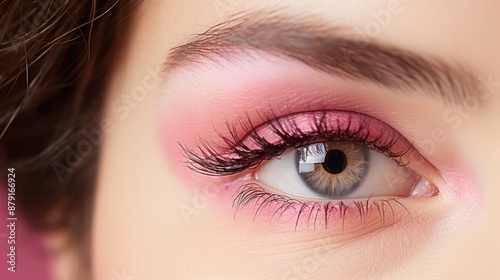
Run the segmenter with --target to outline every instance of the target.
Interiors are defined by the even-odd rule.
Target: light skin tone
[[[500,258],[499,181],[496,169],[500,166],[497,121],[500,117],[500,37],[498,33],[500,3],[493,1],[370,1],[297,1],[284,3],[277,1],[146,1],[135,11],[130,33],[117,60],[108,89],[102,128],[104,138],[100,160],[92,233],[93,276],[97,279],[111,279],[121,274],[144,279],[460,279],[500,277],[498,262]],[[285,193],[300,201],[304,199],[279,189],[280,180],[259,173],[272,159],[251,170],[223,177],[205,176],[186,168],[181,146],[196,150],[199,140],[224,144],[216,132],[228,135],[226,124],[237,125],[250,119],[254,125],[264,124],[262,112],[273,112],[273,117],[319,110],[357,112],[383,122],[405,137],[414,148],[409,167],[436,188],[437,192],[402,197],[385,208],[384,219],[374,205],[361,218],[356,207],[347,208],[345,215],[335,214],[328,218],[328,227],[322,222],[313,223],[306,217],[298,218],[288,211],[279,219],[271,218],[276,209],[271,206],[255,216],[254,201],[236,212],[231,203],[241,182],[257,183],[268,192]],[[174,56],[171,49],[196,39],[198,34],[234,15],[251,27],[256,16],[245,18],[250,13],[256,13],[264,20],[279,15],[291,28],[330,38],[345,38],[365,53],[375,45],[425,60],[428,70],[436,69],[437,61],[444,63],[452,81],[447,84],[440,72],[432,72],[433,82],[442,77],[441,88],[426,84],[415,71],[391,85],[375,81],[364,75],[345,75],[345,71],[325,69],[292,57],[283,49],[275,53],[242,45],[236,48],[229,43],[218,47],[222,54],[200,57]],[[311,30],[311,21],[322,27],[324,31]],[[380,63],[398,70],[388,59]],[[281,42],[282,47],[290,43],[286,35]],[[346,59],[360,57],[347,51]],[[282,169],[286,177],[296,171]],[[363,69],[374,69],[374,63],[368,63]],[[359,197],[358,201],[367,201],[368,197]],[[391,72],[387,77],[398,76]]]

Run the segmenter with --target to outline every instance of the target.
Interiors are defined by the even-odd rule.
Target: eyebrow
[[[422,89],[424,93],[447,104],[462,104],[469,98],[473,97],[480,88],[479,80],[465,67],[455,62],[446,62],[436,57],[421,54],[372,40],[362,40],[347,36],[345,27],[333,26],[314,16],[300,17],[292,17],[275,13],[254,12],[243,14],[238,14],[212,27],[200,34],[196,34],[190,42],[171,49],[163,68],[166,74],[178,68],[190,66],[208,59],[214,61],[220,58],[230,58],[248,50],[258,50],[278,56],[295,59],[313,68],[350,80],[368,81],[391,89],[412,90]]]

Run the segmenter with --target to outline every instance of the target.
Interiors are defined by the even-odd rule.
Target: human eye
[[[337,112],[308,113],[301,116],[312,119],[313,125],[307,129],[313,133],[319,134],[297,148],[291,148],[278,158],[273,159],[266,163],[255,174],[258,179],[268,186],[291,195],[319,199],[342,199],[347,200],[354,199],[384,197],[398,197],[431,195],[438,190],[410,168],[409,161],[403,158],[407,152],[415,153],[411,144],[392,128],[377,120],[364,115],[348,112]],[[296,132],[301,130],[300,126],[292,121],[290,128]],[[320,121],[315,123],[318,119],[318,115],[322,115]]]
[[[339,220],[344,223],[354,217],[365,219],[384,221],[399,210],[408,211],[404,204],[405,199],[437,196],[439,191],[435,184],[441,178],[436,168],[420,154],[410,141],[389,125],[371,116],[357,112],[341,110],[298,112],[280,116],[270,114],[258,125],[243,121],[238,124],[244,129],[244,134],[233,131],[234,126],[228,125],[230,138],[219,132],[226,146],[215,145],[202,141],[197,150],[183,147],[188,167],[201,174],[228,177],[231,186],[237,185],[232,203],[235,211],[250,210],[254,212],[254,217],[267,213],[271,221],[290,220],[294,221],[296,230],[300,222],[311,223],[316,227],[318,223],[333,224]]]

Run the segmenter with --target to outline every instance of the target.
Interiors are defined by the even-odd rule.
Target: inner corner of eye
[[[304,199],[335,199],[340,200],[382,197],[399,197],[428,196],[436,193],[436,189],[433,185],[404,166],[400,166],[391,158],[366,146],[346,141],[325,141],[287,150],[280,158],[272,159],[262,165],[255,173],[255,178],[264,184],[269,188],[285,194]]]

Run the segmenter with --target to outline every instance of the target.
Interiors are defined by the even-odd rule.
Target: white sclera
[[[373,150],[368,149],[369,157],[368,168],[363,180],[357,188],[352,193],[339,197],[331,197],[323,196],[310,188],[302,179],[299,174],[299,168],[301,172],[307,172],[308,168],[310,169],[314,168],[314,162],[322,161],[321,157],[308,159],[312,164],[302,164],[298,169],[296,159],[296,148],[284,153],[280,158],[270,160],[263,165],[256,173],[256,178],[269,187],[283,193],[300,197],[313,198],[318,199],[322,198],[339,199],[355,199],[384,196],[391,197],[405,197],[410,195],[419,178],[405,166],[398,166],[396,162],[383,154]]]

